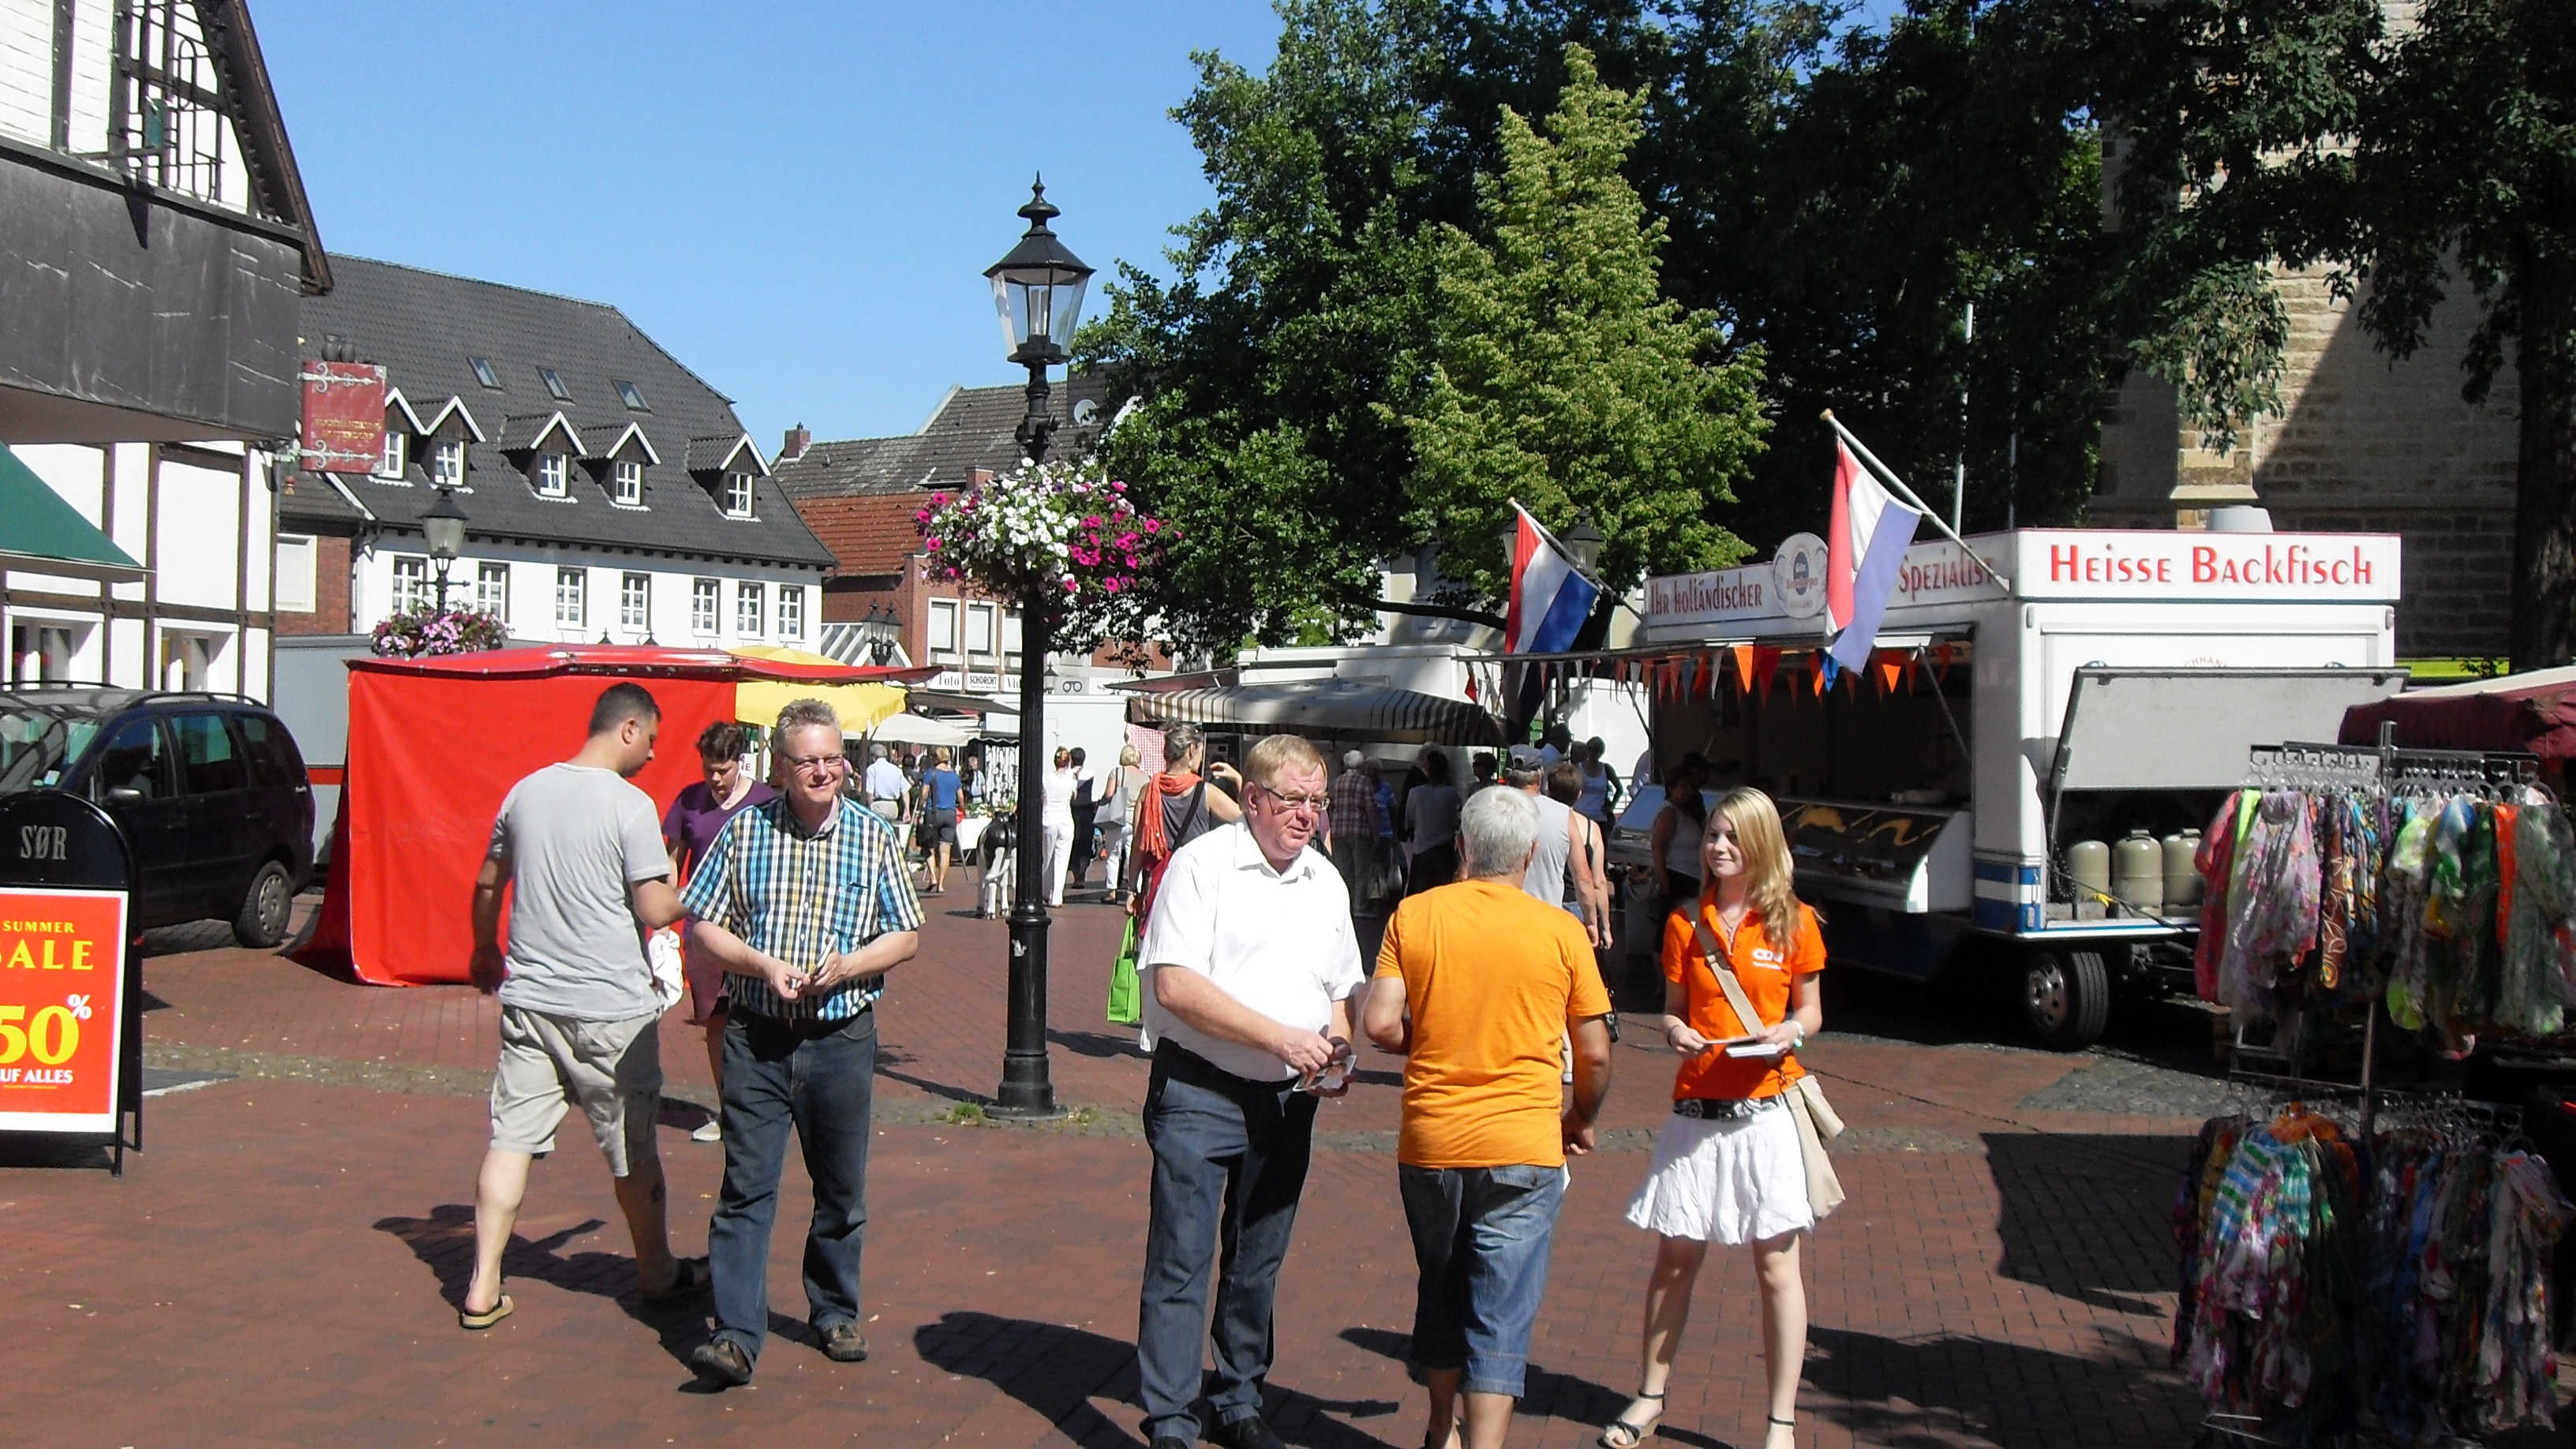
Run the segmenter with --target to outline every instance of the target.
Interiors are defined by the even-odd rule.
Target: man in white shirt
[[[1302,737],[1274,734],[1257,743],[1244,761],[1244,819],[1202,834],[1170,857],[1138,956],[1148,973],[1142,1024],[1154,1064],[1142,1115],[1154,1162],[1138,1343],[1140,1386],[1151,1449],[1191,1449],[1204,1430],[1190,1409],[1202,1389],[1203,1344],[1212,1341],[1217,1380],[1209,1396],[1219,1422],[1210,1437],[1231,1449],[1274,1449],[1282,1444],[1258,1413],[1272,1350],[1271,1311],[1309,1161],[1317,1095],[1339,1095],[1350,1052],[1349,997],[1364,984],[1345,883],[1330,863],[1310,847],[1328,807],[1325,761]],[[1230,1244],[1229,1262],[1216,1262],[1221,1225]]]
[[[891,761],[886,744],[878,743],[871,746],[872,760],[862,776],[862,788],[868,807],[887,821],[903,820],[912,785],[901,768]]]

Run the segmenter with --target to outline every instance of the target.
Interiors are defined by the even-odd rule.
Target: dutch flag
[[[1599,587],[1581,575],[1553,540],[1517,502],[1513,503],[1517,527],[1506,621],[1506,653],[1552,653],[1570,650],[1600,595]]]
[[[1848,447],[1838,441],[1828,549],[1827,608],[1829,625],[1839,632],[1829,654],[1841,668],[1858,669],[1867,664],[1902,561],[1913,540],[1921,513],[1897,500],[1863,469]]]

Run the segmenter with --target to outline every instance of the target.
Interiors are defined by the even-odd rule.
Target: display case
[[[1839,901],[1876,906],[1911,914],[1969,910],[1973,900],[1973,872],[1970,811],[1849,801],[1782,799],[1781,812],[1794,863],[1796,889],[1802,898],[1826,902]]]

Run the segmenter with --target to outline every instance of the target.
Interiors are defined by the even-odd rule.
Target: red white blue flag
[[[1568,557],[1525,510],[1514,504],[1517,527],[1505,632],[1506,653],[1555,653],[1570,649],[1597,602],[1601,589],[1577,570]]]
[[[1848,447],[1839,441],[1828,539],[1827,608],[1829,625],[1839,632],[1830,652],[1837,666],[1858,670],[1869,662],[1883,614],[1922,515],[1898,500],[1864,471]]]

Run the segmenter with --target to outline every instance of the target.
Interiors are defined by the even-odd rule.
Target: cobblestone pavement
[[[853,1367],[824,1360],[799,1319],[794,1164],[772,1262],[773,1344],[749,1390],[696,1393],[681,1357],[705,1330],[701,1308],[643,1306],[606,1178],[584,1142],[538,1168],[507,1268],[518,1313],[489,1334],[457,1331],[496,1012],[470,990],[360,988],[202,931],[157,933],[145,969],[154,1080],[145,1144],[120,1182],[61,1148],[0,1142],[0,1298],[18,1381],[0,1442],[67,1445],[569,1443],[1136,1445],[1132,1340],[1148,1156],[1135,1128],[1146,1063],[1099,1015],[1117,916],[1080,903],[1057,915],[1051,1007],[1056,1081],[1073,1119],[1043,1128],[973,1122],[999,1071],[1004,927],[941,911],[887,993],[865,1292],[873,1360]],[[2190,1073],[2123,1056],[2060,1056],[1981,1044],[1933,1001],[1835,981],[1828,1033],[1807,1052],[1852,1128],[1836,1151],[1851,1201],[1811,1241],[1812,1341],[1800,1442],[1822,1445],[2186,1445],[2198,1403],[2162,1363],[2173,1289],[2165,1210],[2195,1118],[2139,1110],[2194,1103]],[[1381,1057],[1326,1115],[1280,1303],[1273,1417],[1288,1443],[1315,1448],[1419,1443],[1422,1402],[1401,1365],[1414,1274],[1394,1187],[1395,1074]],[[1515,1443],[1587,1445],[1631,1388],[1648,1240],[1619,1219],[1663,1109],[1670,1062],[1632,1040],[1620,1049],[1603,1153],[1575,1166]],[[1760,1442],[1758,1321],[1749,1262],[1736,1255],[1707,1272],[1659,1443],[1704,1448]],[[673,1016],[663,1028],[672,1089],[661,1133],[681,1251],[700,1252],[722,1150],[686,1139],[710,1099],[700,1035]]]

